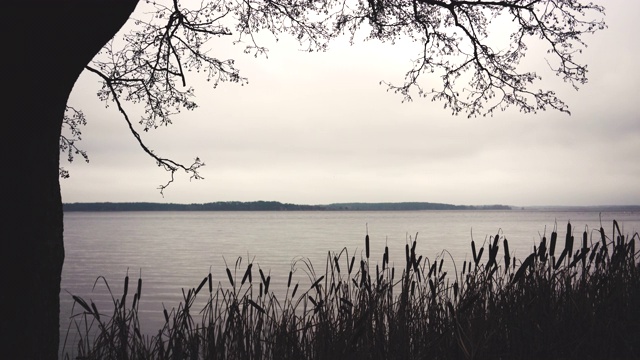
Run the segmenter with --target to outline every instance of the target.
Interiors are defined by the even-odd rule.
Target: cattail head
[[[244,284],[247,279],[249,279],[249,282],[252,283],[252,263],[250,263],[247,268],[243,277],[241,281],[241,285],[245,285]]]
[[[510,255],[509,251],[508,242],[506,238],[505,238],[503,242],[504,249],[505,253],[504,257],[505,265],[505,271],[507,271],[509,267],[510,263]]]
[[[471,241],[472,253],[474,263],[476,263],[478,262],[477,257],[478,259],[476,248],[475,241],[473,240]]]
[[[555,249],[556,245],[557,237],[557,232],[555,231],[553,231],[551,235],[549,249],[549,254],[550,256],[554,256]]]
[[[198,294],[201,289],[206,283],[208,281],[208,277],[204,277],[204,278],[196,289],[195,292],[196,296]]]
[[[226,271],[227,275],[230,283],[233,288],[235,286],[234,283],[232,275],[230,270],[227,266]]]
[[[369,259],[370,255],[370,249],[369,236],[370,235],[366,234],[365,239],[365,254],[367,259]]]

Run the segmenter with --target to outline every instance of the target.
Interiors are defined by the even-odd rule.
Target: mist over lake
[[[384,246],[389,245],[391,264],[404,264],[404,245],[417,236],[418,250],[432,261],[442,258],[450,271],[460,271],[464,261],[471,258],[470,242],[472,238],[480,245],[498,232],[509,240],[511,254],[521,261],[546,232],[548,237],[556,223],[560,239],[564,237],[567,221],[571,221],[575,234],[597,230],[602,225],[609,236],[612,232],[612,220],[617,220],[623,233],[631,235],[640,230],[640,212],[614,212],[610,213],[586,212],[522,211],[508,211],[299,212],[66,212],[64,221],[66,257],[62,275],[61,298],[61,342],[66,334],[73,301],[70,294],[94,300],[99,309],[109,313],[113,300],[102,280],[96,281],[99,276],[106,278],[116,300],[122,295],[123,283],[128,270],[133,285],[141,273],[143,282],[139,313],[143,332],[153,334],[164,325],[163,304],[168,310],[177,307],[183,296],[182,291],[195,287],[211,270],[215,284],[229,285],[225,270],[227,265],[233,273],[239,256],[242,260],[235,277],[241,277],[249,261],[271,276],[273,292],[279,293],[286,285],[289,270],[295,268],[294,279],[305,285],[309,283],[309,269],[301,259],[309,259],[317,273],[323,273],[328,252],[337,253],[346,248],[349,256],[359,259],[364,250],[364,238],[368,228],[373,262],[381,262]],[[594,233],[595,242],[599,234]]]

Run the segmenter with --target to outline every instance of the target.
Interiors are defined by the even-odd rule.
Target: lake
[[[182,298],[182,289],[194,288],[211,270],[215,284],[229,287],[225,270],[227,265],[233,273],[237,260],[241,258],[236,277],[241,278],[249,261],[253,261],[254,277],[258,275],[258,266],[272,276],[271,287],[276,294],[286,286],[289,270],[295,269],[294,280],[305,286],[310,285],[308,269],[300,259],[309,259],[319,277],[323,274],[328,253],[338,253],[344,248],[358,260],[364,255],[366,232],[370,237],[372,264],[381,263],[384,246],[389,245],[391,263],[404,267],[404,245],[417,237],[417,253],[433,261],[442,258],[450,271],[460,270],[464,261],[471,258],[470,244],[472,236],[478,246],[499,232],[508,239],[511,254],[522,260],[545,233],[548,237],[557,223],[559,246],[562,250],[568,220],[579,238],[586,229],[596,242],[601,221],[607,235],[611,237],[614,218],[619,223],[623,234],[632,235],[640,230],[640,212],[612,212],[512,211],[437,211],[351,212],[326,211],[310,212],[65,212],[64,217],[65,261],[62,274],[61,293],[61,341],[63,341],[69,325],[73,300],[70,294],[93,300],[100,311],[110,315],[112,300],[103,280],[95,282],[100,275],[107,280],[115,298],[122,296],[124,279],[128,271],[130,278],[128,302],[132,301],[137,279],[141,273],[143,283],[139,309],[142,331],[153,335],[164,325],[163,306],[170,310],[177,307]],[[502,247],[498,256],[503,257]]]

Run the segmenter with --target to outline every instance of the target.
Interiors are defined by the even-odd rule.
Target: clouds
[[[442,103],[420,100],[408,103],[379,84],[379,80],[401,81],[414,51],[411,44],[384,45],[367,43],[349,47],[342,43],[322,54],[301,53],[284,40],[272,46],[268,60],[242,54],[240,45],[223,47],[250,81],[248,85],[223,84],[213,91],[205,81],[193,81],[200,109],[177,116],[173,125],[143,134],[146,143],[157,153],[188,164],[197,155],[208,164],[202,170],[205,181],[192,182],[180,175],[161,198],[155,186],[168,181],[168,174],[160,170],[139,148],[114,107],[106,109],[94,98],[98,79],[83,73],[70,97],[70,103],[85,110],[89,121],[81,146],[89,152],[91,163],[62,164],[71,171],[71,178],[61,183],[64,202],[103,201],[202,202],[233,200],[272,200],[310,204],[359,201],[423,201],[475,204],[552,205],[640,204],[640,161],[639,71],[634,64],[640,48],[633,36],[640,4],[612,0],[606,4],[609,29],[587,40],[590,46],[584,55],[589,65],[590,83],[576,92],[559,79],[545,77],[542,87],[552,86],[569,105],[573,116],[550,111],[525,116],[512,109],[487,118],[452,117]],[[526,58],[537,65],[540,59]]]

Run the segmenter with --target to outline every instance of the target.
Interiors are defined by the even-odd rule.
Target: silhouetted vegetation
[[[477,206],[467,205],[456,205],[439,203],[421,202],[399,202],[397,203],[339,203],[327,205],[327,209],[332,210],[365,211],[404,211],[427,210],[511,210],[511,206],[501,205],[481,205]]]
[[[260,201],[246,202],[232,201],[230,202],[216,202],[200,204],[146,203],[148,202],[124,203],[76,203],[64,204],[64,211],[295,211],[318,210],[325,210],[325,206],[291,204],[272,201]]]
[[[425,210],[510,210],[511,207],[503,205],[486,205],[476,206],[443,204],[439,203],[417,202],[385,203],[341,203],[325,205],[305,205],[285,203],[274,201],[260,201],[246,202],[233,201],[229,202],[216,202],[200,204],[174,204],[137,202],[133,203],[72,203],[64,204],[64,211],[326,211],[330,210],[343,211],[402,211]]]
[[[563,245],[555,228],[548,239],[545,235],[525,258],[517,258],[509,249],[508,239],[498,233],[482,245],[471,242],[472,259],[468,262],[444,265],[446,258],[429,259],[419,254],[415,237],[404,247],[406,262],[402,268],[390,265],[388,246],[381,255],[379,264],[371,258],[368,234],[365,239],[365,254],[358,260],[345,249],[328,255],[324,274],[316,274],[309,263],[303,262],[309,277],[309,284],[293,283],[290,272],[284,297],[277,298],[270,287],[271,277],[251,263],[245,268],[227,269],[228,285],[215,287],[210,273],[196,287],[184,291],[184,302],[176,309],[164,311],[166,323],[154,336],[141,335],[138,311],[142,282],[140,278],[132,299],[128,294],[128,276],[122,296],[113,297],[113,312],[109,317],[92,302],[73,296],[80,312],[74,320],[83,340],[74,346],[79,359],[508,359],[637,359],[640,353],[640,252],[635,251],[640,235],[623,236],[614,220],[612,237],[606,236],[603,228],[578,235],[568,223]],[[197,296],[208,298],[203,310],[193,309]]]

